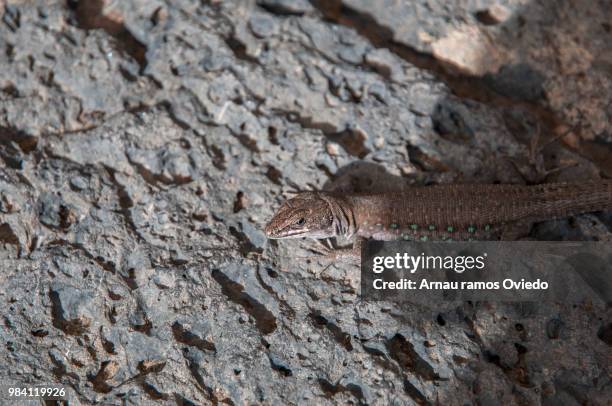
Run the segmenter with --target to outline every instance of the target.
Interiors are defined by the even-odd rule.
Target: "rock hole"
[[[269,166],[265,174],[267,178],[275,184],[280,185],[281,185],[282,174],[278,169],[273,166]]]
[[[238,230],[233,226],[230,226],[229,230],[233,237],[237,239],[240,244],[239,248],[241,255],[245,256],[252,252],[256,252],[260,253],[264,250],[256,247],[250,240],[247,235],[242,232]]]
[[[246,204],[246,200],[243,192],[239,191],[236,195],[233,206],[233,213],[237,213],[244,209]]]
[[[123,23],[124,18],[117,9],[105,10],[105,7],[108,2],[104,0],[91,0],[89,1],[71,1],[70,6],[74,11],[79,28],[88,30],[95,29],[102,29],[115,38],[122,48],[121,51],[125,52],[137,61],[141,70],[146,66],[146,49],[145,45],[138,41],[125,27]]]
[[[39,337],[44,337],[48,335],[48,331],[46,329],[42,328],[36,328],[31,330],[31,334],[34,336]]]
[[[516,349],[518,354],[521,355],[527,353],[528,349],[526,347],[519,343],[514,343],[515,349]]]
[[[258,147],[256,139],[251,137],[247,134],[246,133],[242,133],[237,135],[237,137],[241,144],[252,152],[259,153],[260,151],[259,147]]]
[[[310,317],[313,322],[315,326],[319,328],[326,327],[332,335],[335,340],[340,344],[348,351],[352,351],[353,349],[351,338],[349,334],[341,330],[341,328],[335,323],[331,322],[323,316],[317,313],[311,313]]]
[[[488,350],[487,349],[484,353],[485,360],[490,363],[492,363],[498,366],[500,366],[500,356],[496,354],[492,353]]]
[[[223,292],[229,299],[243,307],[255,320],[256,327],[265,335],[272,333],[276,330],[277,324],[275,316],[262,304],[246,293],[243,286],[233,281],[220,271],[216,269],[212,271],[212,277],[221,287]]]
[[[150,397],[155,400],[168,400],[169,396],[166,394],[161,392],[154,386],[148,382],[144,381],[142,383],[142,387],[145,392]]]
[[[609,346],[612,346],[612,323],[608,323],[608,324],[603,326],[598,330],[597,337]]]
[[[500,21],[494,17],[491,13],[490,10],[486,9],[488,10],[481,10],[477,11],[474,15],[475,17],[481,24],[489,26],[493,25],[497,25]]]
[[[214,145],[210,145],[208,149],[211,155],[212,161],[214,166],[218,169],[224,170],[227,167],[225,166],[226,162],[225,156],[223,152],[218,146]]]
[[[276,127],[272,126],[269,126],[268,129],[268,138],[270,142],[274,145],[279,145],[279,142],[277,136],[277,131]]]
[[[37,148],[38,142],[38,138],[30,135],[21,130],[5,127],[0,126],[0,143],[7,144],[12,141],[15,142],[24,153],[28,153],[33,151]]]
[[[429,380],[437,379],[438,377],[433,368],[414,348],[413,344],[400,334],[397,334],[385,342],[385,345],[390,355],[399,365],[403,369],[411,371],[422,378]]]
[[[326,137],[331,141],[341,145],[346,152],[351,155],[363,159],[370,151],[366,146],[367,134],[362,130],[358,128],[354,129],[349,129],[336,133],[329,133],[325,132]]]
[[[172,330],[175,340],[184,344],[195,347],[203,351],[215,351],[216,353],[216,348],[213,342],[209,341],[198,336],[187,329],[183,325],[177,321],[172,326]]]

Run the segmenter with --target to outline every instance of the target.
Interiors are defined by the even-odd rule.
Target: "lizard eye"
[[[296,223],[296,224],[301,226],[305,224],[305,218],[300,218]]]

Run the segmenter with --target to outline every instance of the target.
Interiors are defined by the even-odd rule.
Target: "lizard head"
[[[304,192],[284,202],[265,227],[265,233],[267,237],[272,239],[310,237],[311,238],[328,238],[336,235],[336,231],[334,217],[330,200],[332,198],[322,193],[314,192]]]

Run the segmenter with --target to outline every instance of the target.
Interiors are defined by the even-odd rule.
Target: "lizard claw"
[[[529,184],[538,184],[543,182],[550,175],[578,165],[578,162],[560,165],[551,169],[546,169],[543,154],[545,149],[554,143],[572,133],[582,129],[582,119],[579,123],[541,143],[542,136],[540,126],[536,122],[536,127],[533,135],[527,146],[527,158],[525,163],[512,158],[508,158],[522,178]]]
[[[336,256],[335,255],[334,251],[329,250],[327,251],[319,251],[311,249],[310,251],[317,255],[302,256],[298,256],[294,257],[294,258],[302,260],[318,260],[322,259],[329,260],[334,260]]]

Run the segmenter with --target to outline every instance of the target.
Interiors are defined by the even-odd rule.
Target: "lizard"
[[[268,239],[308,238],[325,239],[342,236],[348,239],[358,238],[352,249],[344,249],[328,252],[330,259],[349,260],[358,258],[360,254],[360,244],[364,239],[422,241],[514,240],[526,234],[531,224],[536,222],[561,218],[596,211],[612,211],[612,180],[595,180],[582,182],[552,183],[536,185],[492,184],[452,184],[415,187],[403,192],[387,193],[361,193],[357,194],[316,191],[299,193],[282,204],[265,227],[264,232]]]

